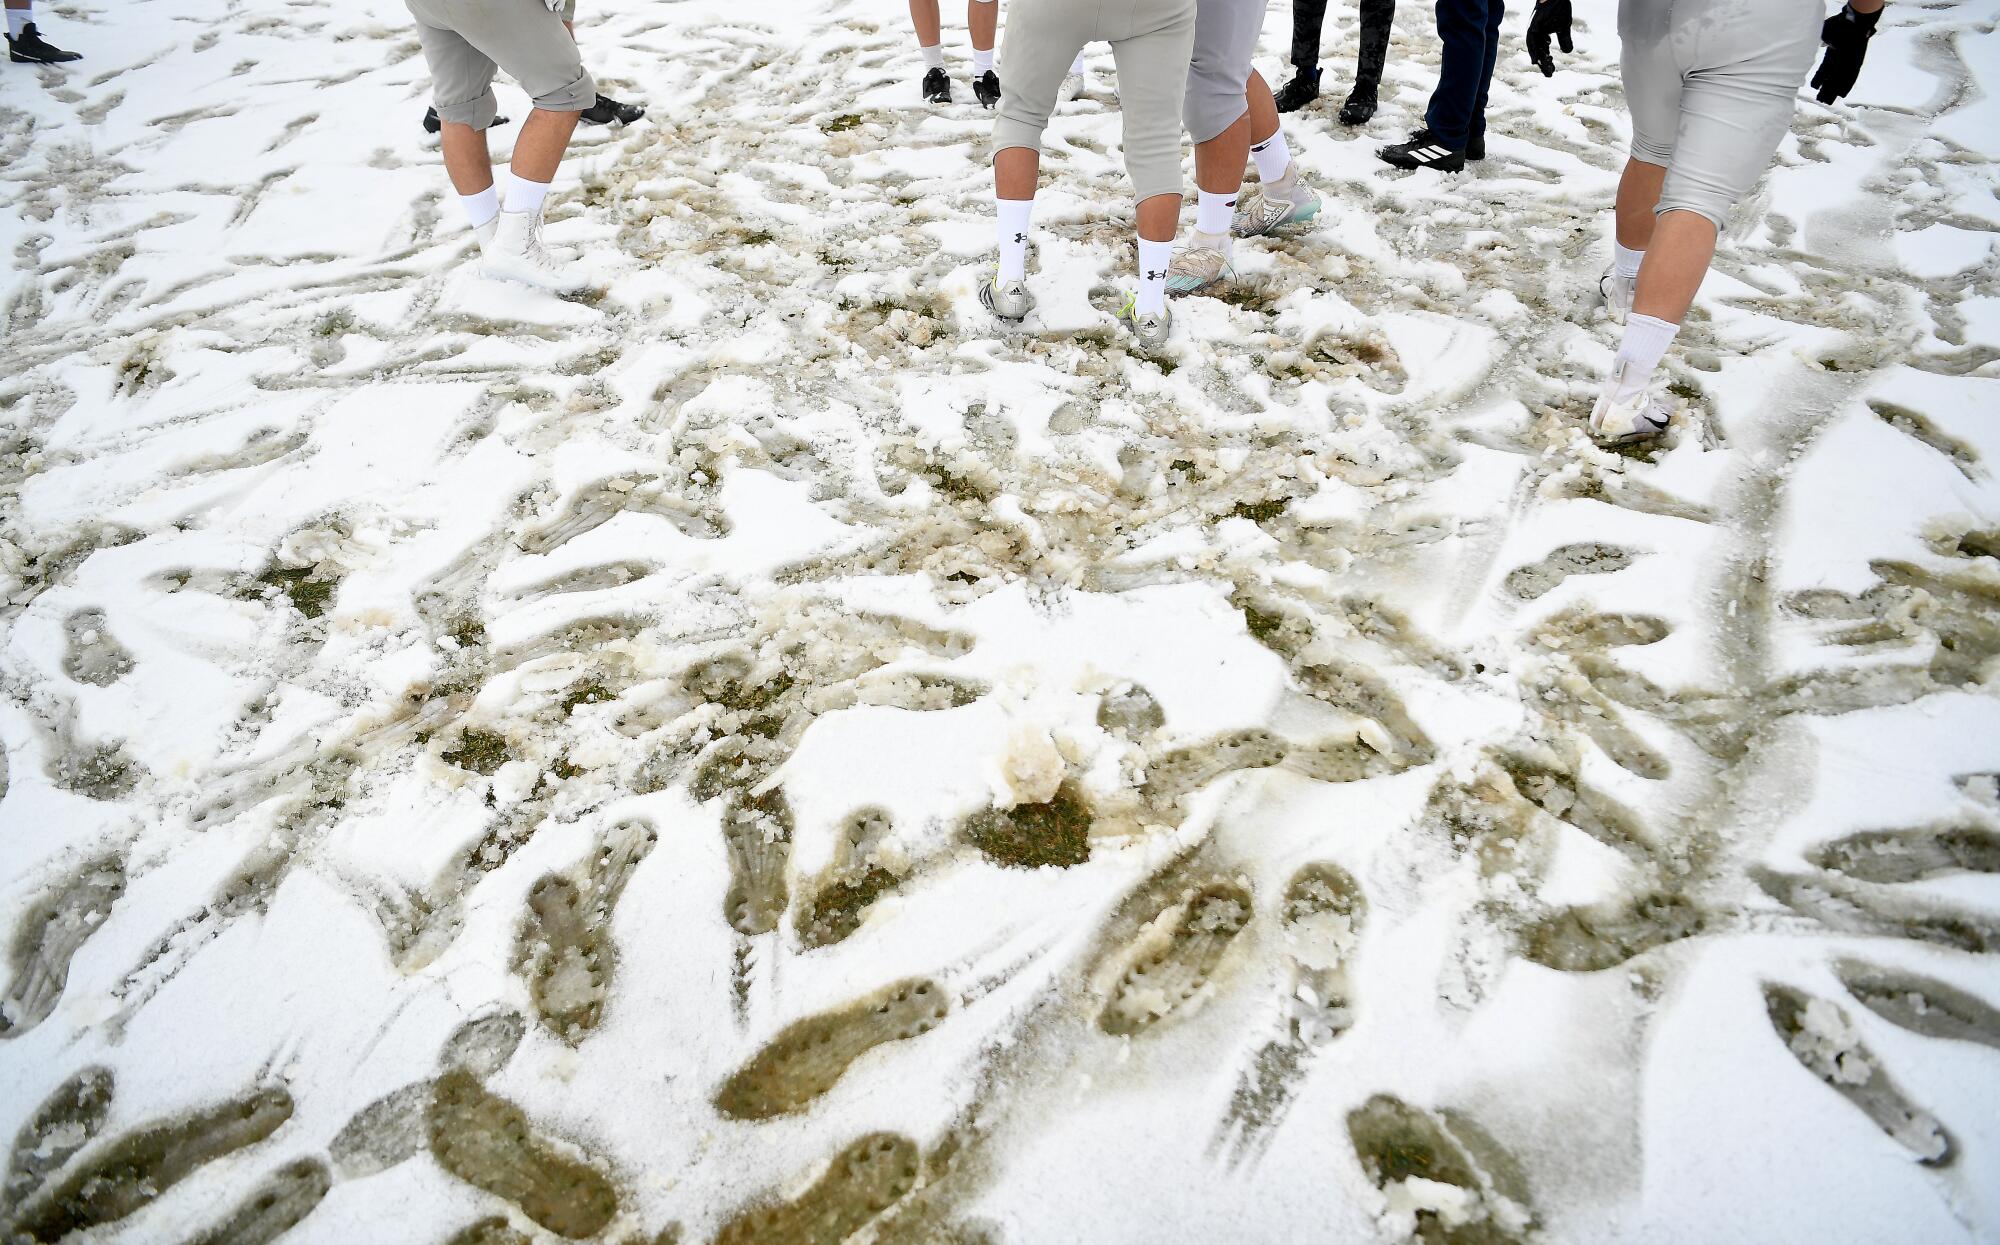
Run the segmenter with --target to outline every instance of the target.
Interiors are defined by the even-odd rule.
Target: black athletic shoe
[[[989,70],[973,79],[974,96],[982,106],[990,110],[995,107],[1001,96],[1001,84],[996,72]]]
[[[1469,137],[1464,156],[1468,162],[1484,161],[1486,153],[1483,133]]]
[[[42,38],[34,22],[25,23],[19,38],[11,35],[6,36],[11,60],[17,63],[47,64],[76,61],[82,58],[80,53],[64,50],[51,45]]]
[[[1451,148],[1436,139],[1428,129],[1419,129],[1406,142],[1379,149],[1378,157],[1392,166],[1403,169],[1433,168],[1443,172],[1461,171],[1466,161],[1466,152],[1462,149]]]
[[[435,135],[441,132],[441,121],[434,107],[428,107],[423,122],[423,127],[427,133]],[[491,124],[496,127],[508,123],[509,119],[503,116],[496,116]]]
[[[950,79],[942,67],[929,69],[924,76],[922,83],[922,94],[924,101],[932,103],[951,103]]]
[[[600,125],[615,122],[621,125],[631,124],[644,117],[646,111],[643,106],[616,101],[602,94],[597,94],[593,106],[580,113],[579,120],[587,124]]]
[[[1357,126],[1367,123],[1376,113],[1378,106],[1376,89],[1357,86],[1350,92],[1337,117],[1342,125]]]
[[[1296,69],[1294,75],[1280,90],[1274,98],[1276,109],[1281,113],[1295,112],[1318,98],[1321,71],[1317,66],[1309,70],[1302,68]]]

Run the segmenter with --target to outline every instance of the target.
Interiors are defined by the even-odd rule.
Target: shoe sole
[[[1465,162],[1462,157],[1455,162],[1441,161],[1433,163],[1411,162],[1384,159],[1383,162],[1394,168],[1406,171],[1417,171],[1427,169],[1448,173],[1462,171]]]
[[[1233,268],[1210,280],[1193,284],[1176,285],[1171,277],[1166,284],[1167,292],[1172,295],[1183,295],[1205,291],[1221,285],[1234,278]]]
[[[572,286],[560,286],[542,283],[514,274],[497,272],[483,265],[480,269],[480,275],[490,280],[506,282],[559,295],[575,294],[590,288],[590,282],[585,282]]]
[[[1590,433],[1593,440],[1602,446],[1612,446],[1632,444],[1657,438],[1664,434],[1667,429],[1667,424],[1646,430],[1635,430],[1621,436],[1613,437],[1594,432]]]

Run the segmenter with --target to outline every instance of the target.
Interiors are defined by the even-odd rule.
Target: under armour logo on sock
[[[1026,242],[1026,237],[1025,233],[1017,233],[1012,240],[1018,243]]]
[[[1167,275],[1164,271],[1148,270],[1144,275],[1147,280],[1157,280],[1162,279]]]

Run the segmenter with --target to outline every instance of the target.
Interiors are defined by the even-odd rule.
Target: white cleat
[[[1174,295],[1199,291],[1234,277],[1235,273],[1228,254],[1222,247],[1203,245],[1197,240],[1204,236],[1197,233],[1191,237],[1189,244],[1178,251],[1171,257],[1166,282],[1167,290]]]
[[[1003,282],[996,274],[979,287],[979,298],[982,305],[997,318],[1014,322],[1022,321],[1033,309],[1034,299],[1021,278]]]
[[[1141,348],[1149,352],[1159,350],[1167,343],[1171,329],[1171,310],[1163,308],[1160,312],[1139,312],[1136,307],[1136,294],[1128,299],[1118,314],[1118,320],[1129,328]]]
[[[574,293],[590,285],[590,275],[573,260],[567,260],[551,253],[541,241],[541,215],[540,211],[515,213],[503,211],[492,223],[492,235],[480,234],[484,274],[490,278],[515,281],[558,293]]]
[[[1599,290],[1611,319],[1618,324],[1624,324],[1630,312],[1634,291],[1635,281],[1619,276],[1614,268],[1606,271],[1600,280]]]
[[[1266,235],[1287,227],[1307,224],[1317,217],[1322,205],[1320,195],[1300,179],[1291,196],[1283,195],[1269,196],[1259,190],[1242,193],[1232,220],[1232,231],[1239,237]]]
[[[1606,381],[1590,417],[1589,426],[1593,437],[1606,444],[1617,444],[1642,440],[1658,436],[1668,427],[1672,408],[1663,400],[1652,398],[1643,379],[1630,376],[1632,365],[1626,362]]]
[[[475,238],[483,255],[490,250],[498,229],[499,218],[497,214],[486,223],[474,229]],[[579,258],[579,252],[574,248],[551,244],[544,240],[543,244],[544,250],[560,261],[571,262]]]

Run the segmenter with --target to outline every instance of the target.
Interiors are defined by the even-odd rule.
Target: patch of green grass
[[[849,113],[836,116],[822,123],[822,128],[825,132],[832,133],[843,132],[857,127],[863,123],[861,115]]]
[[[1245,518],[1258,523],[1266,522],[1276,518],[1283,513],[1289,504],[1289,499],[1278,498],[1259,501],[1238,503],[1231,511],[1232,515]]]
[[[968,818],[964,824],[965,837],[988,858],[1007,867],[1034,868],[1046,866],[1067,867],[1085,863],[1090,855],[1089,832],[1093,819],[1090,809],[1069,783],[1064,784],[1053,799],[1045,803],[1020,805],[1004,810],[987,809]]]
[[[498,734],[467,727],[460,735],[459,745],[440,754],[442,760],[451,765],[487,776],[492,775],[511,758],[506,739]]]
[[[323,338],[334,338],[353,331],[355,323],[350,312],[344,308],[338,308],[325,313],[315,323],[312,330],[314,335]]]
[[[317,577],[314,568],[294,568],[273,566],[258,577],[258,582],[284,596],[292,606],[308,619],[318,619],[323,615],[337,588],[337,579]]]
[[[897,875],[879,867],[871,866],[857,876],[838,880],[824,887],[805,904],[798,915],[796,928],[801,942],[809,948],[826,946],[842,941],[858,929],[867,910],[881,895],[898,884],[901,880]]]
[[[580,706],[607,702],[615,698],[613,694],[600,682],[594,679],[587,679],[574,684],[559,703],[563,713],[567,716]]]

